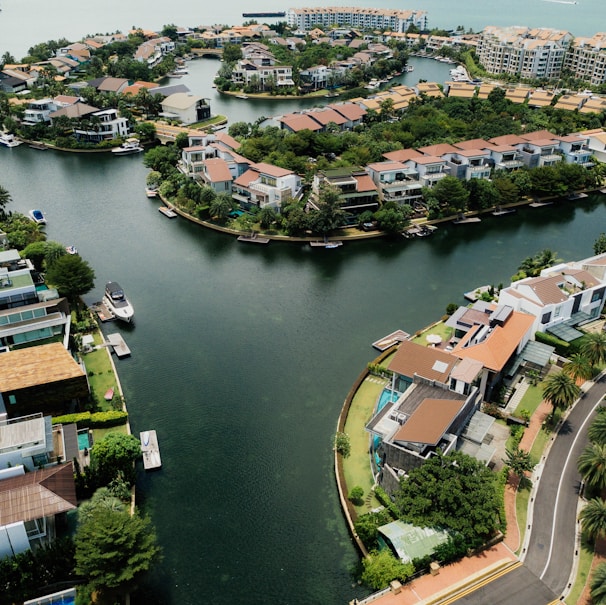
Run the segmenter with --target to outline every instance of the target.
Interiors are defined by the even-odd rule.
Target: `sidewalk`
[[[511,472],[506,485],[504,496],[504,502],[507,524],[507,530],[504,542],[511,551],[516,552],[520,547],[521,538],[517,521],[516,508],[516,494],[520,479]],[[529,426],[525,429],[519,448],[529,452],[539,432],[547,416],[551,413],[552,407],[550,403],[545,400],[543,400],[531,418]]]
[[[453,595],[464,587],[477,582],[515,562],[516,558],[503,544],[499,543],[477,555],[465,558],[453,564],[440,568],[438,575],[433,576],[429,574],[422,576],[403,586],[400,594],[387,593],[374,600],[372,604],[385,605],[419,605],[437,602],[440,596],[446,599],[448,595]]]

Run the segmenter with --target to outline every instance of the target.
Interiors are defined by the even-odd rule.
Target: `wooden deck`
[[[112,347],[115,354],[120,358],[130,356],[131,352],[129,348],[126,344],[123,338],[120,334],[117,333],[107,334],[107,339],[109,343]]]
[[[462,217],[456,219],[451,222],[455,225],[478,223],[482,220],[478,217],[466,217],[462,216]]]
[[[266,244],[270,241],[268,238],[260,237],[259,238],[258,233],[253,231],[247,236],[242,235],[237,238],[238,241],[245,242],[262,244]]]
[[[311,247],[334,248],[336,248],[342,245],[344,243],[341,241],[334,241],[329,240],[325,241],[311,241],[310,244]]]
[[[161,206],[160,208],[159,206],[159,212],[160,212],[165,216],[172,219],[177,217],[179,215],[173,210],[165,206]]]
[[[386,350],[390,347],[398,343],[410,338],[410,334],[402,330],[397,330],[380,339],[372,343],[372,346],[382,352]]]
[[[155,430],[146,431],[140,432],[141,450],[142,451],[144,470],[150,470],[158,469],[162,466],[157,436]]]
[[[91,306],[91,310],[95,313],[101,322],[106,322],[115,320],[116,318],[110,308],[102,301],[100,301],[95,303]]]

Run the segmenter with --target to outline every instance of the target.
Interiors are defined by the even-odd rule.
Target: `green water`
[[[21,148],[0,150],[1,182],[13,195],[13,210],[44,209],[49,238],[74,244],[96,271],[96,289],[86,297],[89,303],[100,299],[105,282],[117,279],[136,308],[135,326],[115,325],[133,352],[130,358],[117,362],[134,431],[157,429],[164,469],[141,477],[138,487],[139,504],[151,514],[164,548],[164,560],[135,602],[166,604],[342,604],[364,592],[353,586],[349,571],[357,560],[338,505],[333,474],[331,443],[341,405],[356,376],[375,355],[370,343],[399,328],[412,332],[440,316],[449,302],[463,302],[462,293],[481,284],[507,282],[522,258],[548,246],[566,260],[591,255],[591,245],[605,225],[606,207],[601,197],[528,210],[466,226],[444,226],[431,239],[352,242],[332,251],[296,244],[248,246],[177,219],[170,222],[157,211],[158,202],[144,197],[146,170],[138,157],[87,157]]]

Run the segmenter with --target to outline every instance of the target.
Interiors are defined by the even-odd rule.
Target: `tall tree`
[[[5,208],[12,200],[11,196],[8,190],[1,186],[0,187],[0,218],[3,218],[5,215]]]
[[[606,361],[606,334],[603,332],[593,332],[584,336],[581,346],[581,353],[586,356],[589,362],[595,366]]]
[[[79,524],[74,539],[76,548],[75,553],[76,573],[84,578],[89,590],[99,593],[104,598],[115,598],[130,591],[159,558],[160,552],[155,532],[148,517],[142,517],[136,512],[131,516],[128,511],[102,506],[97,506],[88,512]]]
[[[503,460],[508,467],[520,478],[524,477],[526,472],[531,472],[536,465],[531,456],[530,453],[518,447],[514,449],[506,449],[506,458]]]
[[[570,376],[574,380],[587,380],[591,378],[593,374],[593,367],[586,356],[575,352],[570,358],[568,362],[563,365],[562,372]]]
[[[606,502],[600,498],[594,498],[589,501],[581,511],[579,515],[581,522],[583,531],[592,542],[599,537],[606,537]]]
[[[588,430],[588,436],[591,442],[601,444],[606,444],[606,408],[600,407],[598,410],[598,414],[591,424]]]
[[[593,245],[594,254],[598,255],[606,252],[606,234],[602,232],[595,241]]]
[[[47,281],[56,287],[61,295],[66,297],[71,301],[77,303],[78,297],[90,291],[94,286],[95,273],[88,263],[78,255],[67,255],[67,254],[57,259],[50,266],[47,271]]]
[[[580,393],[580,389],[576,384],[572,377],[561,371],[551,375],[545,380],[543,391],[543,398],[549,401],[552,406],[552,417],[555,413],[556,409],[565,409],[571,406],[573,402],[577,399]]]
[[[138,439],[132,435],[115,432],[110,432],[102,439],[94,444],[91,450],[91,465],[95,471],[101,485],[107,485],[117,476],[121,473],[131,485],[134,481],[134,461],[141,456],[140,444]]]
[[[591,601],[593,605],[606,605],[606,563],[600,563],[595,569],[590,582],[590,591]]]
[[[577,463],[577,467],[588,486],[600,490],[606,489],[606,444],[590,443],[584,450],[580,456]]]

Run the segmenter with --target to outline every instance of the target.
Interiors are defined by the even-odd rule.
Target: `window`
[[[9,395],[8,400],[9,398],[9,404],[13,405],[17,403],[15,395]]]

